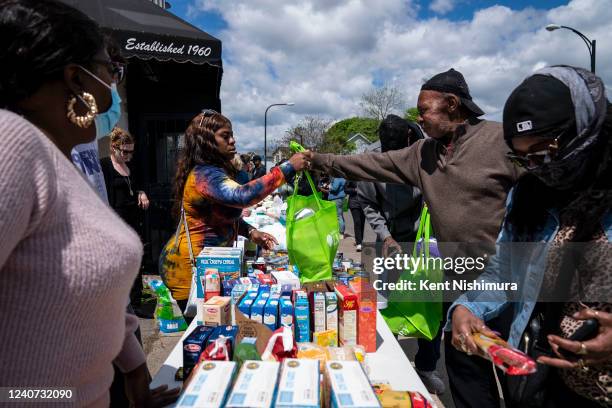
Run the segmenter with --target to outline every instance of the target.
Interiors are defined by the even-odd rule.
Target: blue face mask
[[[121,116],[121,98],[118,93],[116,84],[112,83],[110,86],[98,77],[86,69],[81,67],[83,70],[110,90],[112,101],[110,108],[105,112],[97,114],[94,120],[96,131],[96,139],[100,139],[111,133],[113,129],[117,124]]]

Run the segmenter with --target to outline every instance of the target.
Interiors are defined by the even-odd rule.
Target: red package
[[[480,351],[484,357],[490,360],[499,368],[508,375],[526,375],[534,373],[537,368],[537,364],[531,357],[512,347],[508,343],[501,339],[488,337],[480,333],[473,333],[472,338],[479,348]]]
[[[409,393],[411,401],[411,407],[414,408],[431,408],[431,404],[428,401],[423,395],[418,392],[411,392],[413,391],[409,392]]]
[[[199,361],[207,360],[222,361],[230,361],[230,352],[231,346],[230,339],[224,336],[220,336],[207,346],[205,350],[202,354]]]
[[[293,332],[291,328],[284,326],[274,331],[269,340],[267,345],[262,355],[262,361],[277,361],[281,362],[286,358],[297,358],[297,345],[294,339]]]
[[[269,274],[261,274],[257,276],[257,278],[261,284],[266,285],[270,285],[274,284],[274,281],[271,275]]]

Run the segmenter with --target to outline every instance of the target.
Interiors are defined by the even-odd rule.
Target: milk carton
[[[246,360],[242,367],[228,399],[226,407],[231,408],[268,408],[272,406],[273,400],[276,390],[276,384],[280,366],[279,362]]]
[[[326,292],[325,295],[326,321],[326,330],[335,330],[336,334],[335,339],[332,339],[332,344],[335,348],[338,344],[337,334],[338,330],[338,301],[337,296],[335,292]]]
[[[275,406],[281,408],[288,407],[314,408],[320,406],[320,381],[319,360],[297,359],[284,359],[280,376],[276,401]]]
[[[232,361],[204,361],[197,366],[193,376],[177,403],[175,407],[191,407],[214,408],[220,408],[224,406],[231,387],[232,379],[236,370],[236,363]]]
[[[255,301],[251,307],[250,319],[258,322],[263,324],[263,320],[264,310],[267,302],[269,298],[269,293],[265,292],[260,293]]]
[[[321,332],[326,330],[326,301],[324,292],[314,292],[313,295],[313,332]]]
[[[248,291],[241,301],[240,302],[238,308],[246,317],[250,317],[251,311],[252,306],[256,299],[257,299],[258,293],[255,291]]]
[[[280,297],[272,295],[268,300],[264,309],[263,322],[265,325],[273,331],[277,329],[278,325],[278,321],[279,303]]]
[[[292,328],[294,327],[294,309],[291,300],[288,296],[284,296],[280,298],[280,307],[279,305],[280,312],[280,326],[286,326]]]

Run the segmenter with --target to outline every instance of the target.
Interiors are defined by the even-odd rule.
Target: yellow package
[[[338,331],[335,329],[331,329],[329,330],[317,332],[313,332],[313,342],[323,347],[337,347]]]
[[[315,359],[320,361],[320,367],[321,371],[324,369],[325,363],[327,360],[327,352],[325,348],[318,345],[318,344],[307,342],[302,343],[297,343],[298,348],[297,357],[299,359]]]
[[[409,393],[405,391],[398,391],[384,390],[383,392],[377,395],[380,402],[383,408],[412,408],[411,398]]]

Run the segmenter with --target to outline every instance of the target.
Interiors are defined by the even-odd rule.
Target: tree
[[[414,107],[410,108],[409,108],[405,111],[404,118],[405,119],[411,122],[417,123],[418,113],[418,108]]]
[[[374,89],[362,95],[360,105],[364,112],[365,116],[376,119],[380,121],[384,119],[389,114],[396,110],[401,109],[404,104],[404,97],[401,91],[396,87],[386,85],[381,88]]]
[[[305,148],[317,151],[321,151],[321,148],[324,144],[325,135],[330,126],[331,121],[322,118],[317,116],[308,116],[295,126],[287,131],[276,143],[277,146],[288,146],[291,140],[295,140],[305,147]]]

